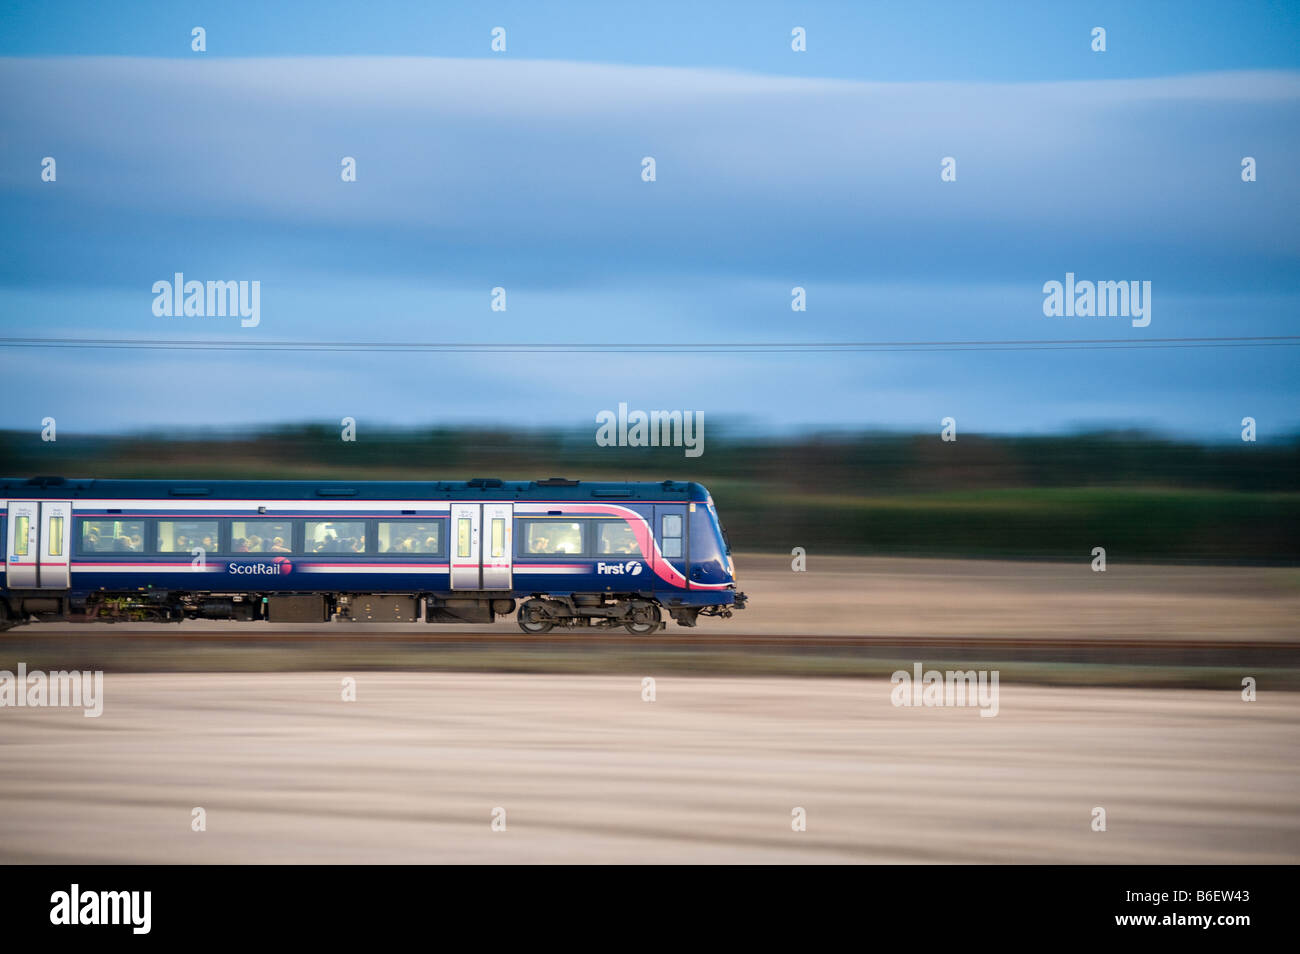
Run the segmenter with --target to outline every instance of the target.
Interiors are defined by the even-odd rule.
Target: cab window
[[[662,516],[661,527],[661,546],[663,557],[670,559],[680,559],[683,555],[683,517],[679,514],[666,514]]]
[[[727,547],[712,508],[698,508],[690,513],[690,554],[692,566],[708,567],[710,571],[724,575],[728,573]]]

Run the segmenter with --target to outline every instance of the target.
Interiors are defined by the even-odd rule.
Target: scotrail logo
[[[228,568],[229,573],[239,575],[284,575],[292,572],[292,563],[284,558],[278,558],[271,563],[229,563]]]
[[[642,563],[638,561],[633,560],[628,562],[614,563],[597,562],[597,573],[607,575],[639,575],[643,569]]]

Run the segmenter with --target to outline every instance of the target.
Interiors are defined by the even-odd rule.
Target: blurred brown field
[[[759,633],[870,634],[908,636],[1168,639],[1298,642],[1300,638],[1300,568],[1155,565],[1108,562],[1106,572],[1094,572],[1086,552],[1075,563],[826,556],[811,553],[804,572],[793,572],[791,557],[742,553],[736,557],[739,587],[751,597],[751,608],[724,622],[709,621],[710,633],[732,626]]]
[[[1003,680],[997,717],[985,718],[974,708],[895,708],[888,680],[704,679],[651,671],[620,676],[357,672],[357,701],[341,702],[341,673],[118,674],[105,677],[103,716],[87,720],[77,709],[0,710],[0,731],[12,770],[0,775],[0,859],[7,863],[326,863],[757,862],[1295,864],[1300,852],[1300,694],[1262,691],[1252,704],[1233,692],[1036,687]],[[191,831],[193,808],[205,809],[207,831]],[[643,701],[643,677],[656,677],[655,702]],[[807,831],[792,831],[793,809],[806,811]],[[1106,832],[1091,829],[1097,807],[1106,811]],[[505,810],[506,831],[490,829],[496,808]]]

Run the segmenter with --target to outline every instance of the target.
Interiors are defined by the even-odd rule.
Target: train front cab
[[[655,505],[654,526],[663,572],[655,572],[656,597],[679,623],[692,626],[699,614],[729,616],[731,608],[745,608],[745,596],[735,590],[734,566],[727,541],[711,497],[701,489],[701,498],[685,504],[659,504]]]

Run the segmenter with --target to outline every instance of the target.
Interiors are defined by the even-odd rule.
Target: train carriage
[[[736,586],[729,546],[708,490],[695,482],[591,482],[554,478],[539,481],[381,482],[86,480],[41,477],[0,481],[0,537],[5,541],[0,629],[31,620],[112,621],[177,621],[192,618],[282,622],[381,622],[488,623],[514,613],[523,631],[538,634],[559,627],[655,632],[671,620],[693,627],[701,615],[726,616],[746,603]]]

